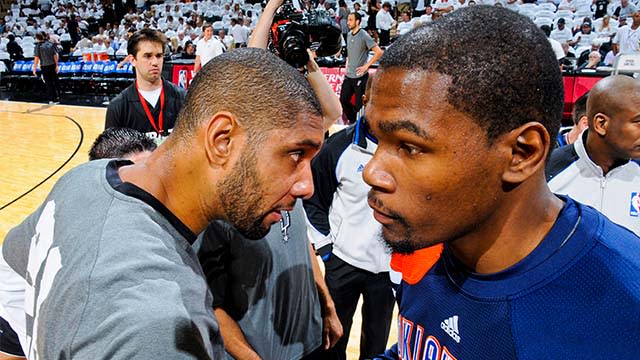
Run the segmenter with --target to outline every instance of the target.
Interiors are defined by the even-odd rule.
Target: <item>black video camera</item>
[[[334,55],[341,50],[341,30],[325,10],[314,10],[307,14],[297,11],[290,0],[286,0],[275,15],[270,34],[270,49],[289,64],[297,68],[303,67],[310,60],[306,49],[311,49],[320,57]]]

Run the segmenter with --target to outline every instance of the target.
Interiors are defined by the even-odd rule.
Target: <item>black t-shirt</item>
[[[604,17],[607,13],[607,9],[609,2],[608,0],[596,0],[595,3],[596,11],[595,9],[595,14],[594,14],[596,19],[599,18]]]

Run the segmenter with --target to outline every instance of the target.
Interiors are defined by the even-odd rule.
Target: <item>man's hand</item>
[[[336,343],[343,335],[343,328],[337,315],[335,309],[332,309],[323,314],[323,348],[327,350],[333,347]]]
[[[57,64],[55,69],[56,73],[57,75],[59,72],[59,67]]]
[[[37,77],[37,71],[35,67],[33,69],[33,75]]]
[[[363,66],[357,67],[356,70],[356,74],[357,76],[361,76],[365,74],[368,70],[368,66],[364,65]]]

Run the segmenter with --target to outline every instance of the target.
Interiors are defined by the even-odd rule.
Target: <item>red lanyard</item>
[[[136,83],[136,89],[141,103],[149,121],[157,134],[162,135],[164,131],[163,128],[163,121],[164,99],[164,86],[162,86],[160,96],[160,110],[158,122],[157,126],[155,120],[153,117],[147,104],[147,102],[143,96],[140,92],[138,87],[137,80]]]

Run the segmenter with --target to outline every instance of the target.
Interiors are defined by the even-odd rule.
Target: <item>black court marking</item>
[[[50,108],[52,105],[46,105],[41,107],[30,109],[24,112],[8,111],[0,110],[0,112],[9,113],[13,113],[33,115],[42,116],[61,117],[65,118],[75,124],[79,131],[80,135],[80,139],[75,149],[69,157],[55,170],[49,175],[37,184],[19,196],[9,202],[5,204],[0,207],[0,211],[6,208],[32,192],[50,179],[69,163],[78,152],[83,142],[84,136],[84,132],[80,124],[74,119],[68,116],[59,115],[39,114],[33,112],[39,111]]]

